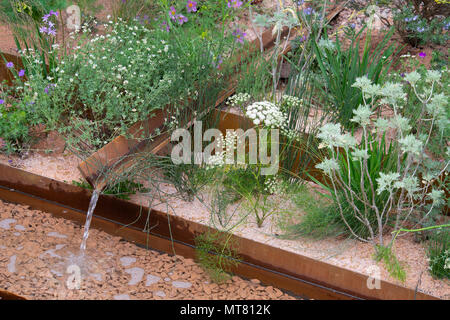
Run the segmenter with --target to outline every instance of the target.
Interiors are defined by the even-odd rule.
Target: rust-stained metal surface
[[[26,298],[22,297],[12,293],[0,289],[0,305],[2,300],[26,300]]]
[[[353,299],[357,298],[370,299],[437,299],[429,295],[406,288],[381,280],[381,290],[371,290],[367,288],[367,276],[323,262],[234,235],[233,243],[237,244],[239,258],[243,261],[233,271],[241,276],[260,279],[264,283],[288,290],[298,295],[316,299]],[[147,208],[109,196],[102,195],[99,199],[92,224],[93,227],[154,249],[171,253],[175,247],[175,253],[190,258],[195,257],[194,238],[210,229],[206,226],[158,211]],[[0,164],[0,198],[7,201],[29,205],[33,208],[52,213],[56,216],[84,223],[91,193],[84,189]],[[148,217],[150,230],[144,230]]]

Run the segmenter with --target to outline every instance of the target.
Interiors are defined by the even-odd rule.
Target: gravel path
[[[264,286],[256,278],[249,281],[236,276],[221,285],[213,283],[203,269],[192,260],[144,249],[122,239],[94,229],[90,231],[87,249],[87,258],[82,264],[76,255],[82,236],[81,226],[61,218],[55,218],[51,214],[35,210],[31,210],[24,206],[7,203],[0,200],[0,288],[29,299],[208,299],[296,299],[274,287]],[[78,290],[77,287],[78,271],[81,271],[81,282]]]

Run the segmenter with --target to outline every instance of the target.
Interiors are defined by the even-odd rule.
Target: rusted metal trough
[[[27,300],[24,297],[11,293],[7,291],[1,290],[0,288],[0,304],[2,300]]]
[[[342,268],[248,239],[233,235],[231,240],[237,244],[239,258],[241,262],[231,271],[244,277],[260,279],[263,283],[275,286],[309,298],[321,299],[437,299],[435,297],[381,280],[381,290],[370,290],[367,285],[367,276]],[[135,243],[157,250],[190,258],[195,258],[195,237],[208,231],[213,231],[209,227],[175,216],[110,196],[101,195],[95,211],[92,226]],[[83,224],[85,220],[91,194],[88,190],[44,177],[5,165],[0,164],[0,199],[29,206],[34,209],[50,212],[57,217],[61,217]]]

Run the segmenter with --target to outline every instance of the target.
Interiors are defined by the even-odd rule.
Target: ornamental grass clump
[[[351,120],[361,127],[362,135],[361,142],[358,143],[353,133],[344,133],[340,124],[326,124],[320,129],[319,137],[329,149],[331,156],[316,166],[330,178],[331,190],[342,220],[355,238],[382,247],[386,246],[384,235],[387,229],[392,227],[392,231],[397,232],[404,226],[411,224],[413,216],[418,225],[444,204],[445,189],[439,184],[439,178],[448,172],[450,148],[440,161],[434,161],[427,156],[426,149],[432,132],[445,123],[445,110],[449,100],[443,93],[437,94],[435,89],[440,83],[441,73],[429,69],[424,76],[415,71],[407,74],[405,78],[422,104],[421,119],[430,123],[429,131],[423,132],[419,126],[413,132],[410,120],[402,116],[403,109],[407,107],[404,89],[405,84],[388,82],[383,85],[374,84],[366,77],[357,78],[353,86],[361,90],[363,97],[363,104],[356,109]],[[392,165],[382,165],[377,172],[371,171],[370,152],[379,137],[384,137],[386,131],[395,134],[390,143],[391,151],[384,155],[386,161]],[[367,229],[367,235],[363,236],[357,232],[346,217],[345,207],[351,207],[351,216]],[[393,117],[374,119],[375,112],[388,109],[392,110]],[[419,81],[422,85],[419,91]],[[389,249],[394,239],[388,245]],[[342,160],[345,166],[340,165]]]

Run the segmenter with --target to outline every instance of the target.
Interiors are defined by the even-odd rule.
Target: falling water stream
[[[86,249],[87,241],[89,234],[89,230],[93,215],[98,199],[99,199],[100,191],[96,189],[96,190],[93,191],[88,209],[86,220],[84,228],[84,232],[82,242],[80,246],[81,254],[84,255]]]

